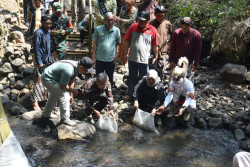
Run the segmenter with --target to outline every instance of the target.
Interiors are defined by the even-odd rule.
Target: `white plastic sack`
[[[30,166],[26,157],[19,143],[13,133],[12,131],[6,140],[5,140],[0,148],[0,166],[3,167],[30,167]]]
[[[99,129],[104,130],[110,132],[114,132],[115,134],[118,130],[118,126],[116,120],[114,118],[113,119],[111,115],[107,114],[102,114],[96,123],[96,127]]]
[[[151,131],[156,131],[154,120],[154,116],[150,113],[144,111],[140,109],[138,109],[135,114],[134,117],[133,121],[135,125],[136,124],[139,127],[146,130]]]
[[[239,152],[234,156],[233,161],[233,167],[249,167],[250,165],[250,153],[248,152],[247,152],[241,151],[243,152]]]

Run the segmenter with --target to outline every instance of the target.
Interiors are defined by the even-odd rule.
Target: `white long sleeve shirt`
[[[185,78],[184,77],[183,82],[179,83],[175,83],[175,82],[171,80],[170,85],[170,89],[174,92],[169,92],[165,99],[164,104],[165,107],[167,107],[169,103],[173,100],[173,102],[178,102],[181,95],[185,97],[185,101],[183,105],[181,106],[186,107],[190,106],[192,108],[196,108],[196,103],[195,99],[191,99],[187,94],[191,93],[194,94],[194,86],[192,82],[189,79]]]

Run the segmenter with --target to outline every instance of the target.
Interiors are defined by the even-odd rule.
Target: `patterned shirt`
[[[121,33],[125,34],[131,25],[132,24],[136,22],[137,12],[138,12],[137,8],[134,8],[133,14],[132,12],[129,16],[126,12],[126,8],[124,5],[121,9],[120,16],[121,19],[126,19],[126,21],[121,22],[120,21],[119,26]]]
[[[100,9],[98,0],[95,0],[94,2],[95,12],[95,16],[96,20],[95,25],[96,26],[102,25],[104,22],[104,16]],[[117,4],[116,0],[107,0],[105,1],[103,0],[104,4],[105,4],[106,8],[109,12],[111,12],[115,15],[116,15],[117,9]]]
[[[96,78],[91,78],[85,82],[81,88],[80,96],[82,96],[84,101],[85,101],[86,107],[91,109],[94,110],[94,108],[91,102],[94,99],[99,96],[107,97],[108,99],[109,110],[112,110],[113,108],[113,98],[111,86],[110,82],[103,88],[105,89],[99,89],[97,86],[96,81],[97,83]]]

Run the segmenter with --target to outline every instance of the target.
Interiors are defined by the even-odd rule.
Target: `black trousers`
[[[94,107],[94,109],[100,112],[106,107],[109,103],[108,97],[102,96],[97,96],[94,98],[89,99],[90,105]],[[89,107],[86,108],[87,115],[90,115],[93,111],[93,109]]]
[[[85,36],[88,36],[89,34],[89,27],[87,27],[87,31],[81,30],[80,33],[80,42],[83,43]],[[92,29],[92,34],[94,31],[94,29]]]

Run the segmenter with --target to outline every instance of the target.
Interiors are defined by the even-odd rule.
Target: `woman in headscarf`
[[[131,24],[135,23],[136,21],[137,11],[138,11],[136,7],[135,6],[135,0],[125,0],[125,6],[122,6],[121,11],[118,18],[116,19],[120,22],[119,26],[121,34],[121,44],[119,50],[120,48],[119,54],[122,61],[124,61],[123,57],[124,53],[124,49],[125,39],[124,40],[125,35]],[[128,62],[124,62],[125,64],[126,67],[128,63]]]
[[[152,113],[154,115],[155,115],[157,110],[163,103],[165,97],[164,96],[164,88],[163,84],[158,76],[158,73],[154,70],[152,69],[148,71],[147,75],[142,78],[135,87],[134,95],[135,99],[134,105],[135,109],[140,109],[144,111]]]

